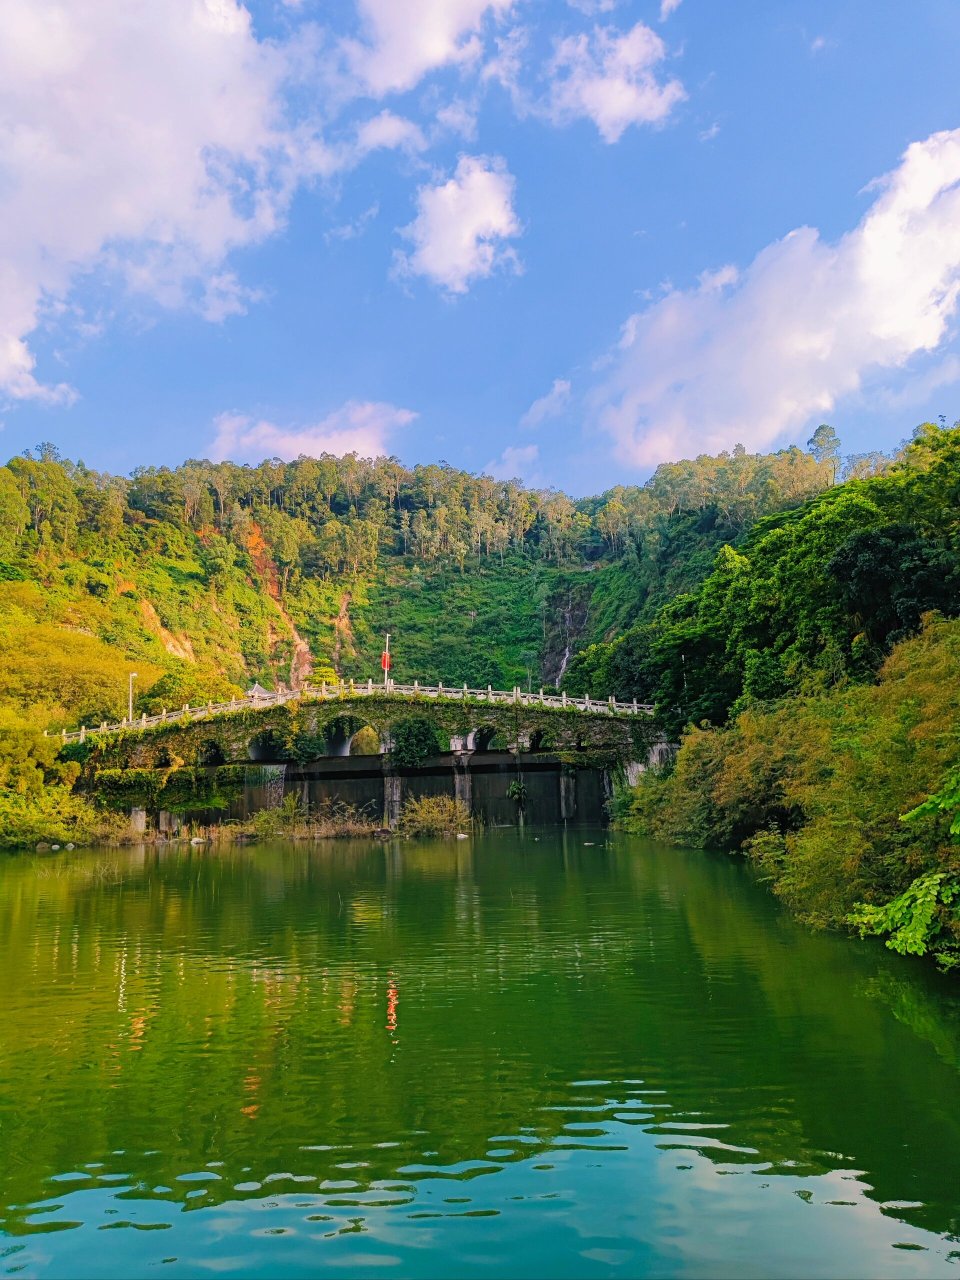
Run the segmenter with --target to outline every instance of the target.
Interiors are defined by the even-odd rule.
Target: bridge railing
[[[323,682],[319,688],[308,686],[302,689],[270,692],[219,703],[164,711],[151,716],[145,715],[111,724],[104,722],[97,728],[63,731],[60,736],[63,742],[84,741],[90,734],[109,734],[166,724],[198,721],[213,716],[246,710],[261,710],[299,700],[327,702],[367,696],[393,696],[417,699],[459,701],[478,704],[516,704],[528,707],[544,706],[588,714],[608,714],[622,716],[653,715],[654,707],[649,704],[619,701],[611,697],[601,700],[588,697],[576,698],[567,695],[525,692],[519,686],[509,691],[444,685],[400,684],[391,679],[384,684],[373,680],[332,683]]]

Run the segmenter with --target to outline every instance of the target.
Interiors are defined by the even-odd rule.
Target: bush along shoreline
[[[48,851],[77,847],[181,844],[185,843],[219,845],[268,842],[272,840],[313,841],[380,838],[463,837],[474,830],[477,823],[461,800],[440,796],[407,799],[395,830],[382,827],[369,806],[364,810],[335,799],[313,809],[305,809],[299,796],[289,792],[276,807],[260,810],[245,821],[229,820],[207,824],[188,820],[173,831],[142,830],[126,816],[100,808],[84,796],[72,794],[66,786],[48,786],[30,796],[0,796],[0,849]]]
[[[690,728],[683,736],[676,758],[666,770],[645,772],[636,787],[617,794],[614,820],[622,830],[678,845],[744,852],[772,889],[801,919],[816,927],[845,927],[865,935],[881,935],[897,953],[933,957],[942,969],[960,970],[960,622],[930,617],[920,634],[895,645],[873,684],[844,683],[832,689],[774,701],[750,700],[727,725]]]

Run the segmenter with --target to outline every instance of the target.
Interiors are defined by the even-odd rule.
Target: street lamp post
[[[137,676],[137,672],[130,672],[128,682],[128,720],[132,725],[133,717],[133,683]]]

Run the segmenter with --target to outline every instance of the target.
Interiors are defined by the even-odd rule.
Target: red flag
[[[389,671],[391,667],[391,655],[386,651],[382,653],[381,662],[382,671]]]

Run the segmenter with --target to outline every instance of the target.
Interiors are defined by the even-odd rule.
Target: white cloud
[[[468,141],[472,141],[476,137],[478,108],[476,103],[467,102],[461,99],[455,99],[436,110],[435,117],[438,125],[444,130],[458,135]]]
[[[525,57],[530,39],[530,31],[524,26],[515,26],[493,40],[497,52],[484,63],[480,78],[486,82],[499,82],[509,93],[517,110],[522,114],[529,114],[534,108],[520,88],[520,82]]]
[[[551,83],[545,113],[554,123],[564,124],[580,118],[591,119],[607,143],[615,143],[631,124],[661,124],[687,95],[678,79],[658,81],[655,68],[667,55],[663,40],[641,21],[629,31],[622,34],[612,27],[595,28],[592,35],[581,33],[558,41],[547,70]]]
[[[375,202],[360,213],[353,221],[333,227],[323,234],[326,242],[337,241],[349,241],[362,235],[366,230],[369,224],[378,217],[380,210],[379,202]]]
[[[300,455],[317,456],[325,452],[340,456],[354,452],[363,457],[377,457],[388,453],[390,434],[416,420],[417,414],[388,403],[350,401],[318,423],[299,428],[284,427],[271,422],[233,413],[222,413],[215,419],[216,435],[210,447],[210,459],[258,462],[265,458],[277,457],[290,461]]]
[[[915,372],[898,389],[881,388],[875,397],[867,396],[868,402],[873,398],[886,410],[923,413],[927,411],[933,396],[945,388],[953,389],[948,402],[951,408],[956,406],[956,389],[960,381],[960,355],[950,354],[935,362],[931,367]]]
[[[536,469],[539,457],[539,449],[537,445],[518,447],[510,446],[504,449],[499,459],[490,461],[484,469],[485,473],[496,479],[504,480],[519,479],[528,485],[538,485],[541,478]]]
[[[866,376],[903,367],[916,354],[937,349],[946,337],[960,297],[960,130],[937,133],[908,147],[899,167],[878,184],[881,191],[859,225],[833,245],[822,240],[815,229],[804,226],[764,249],[742,273],[730,267],[702,276],[697,288],[671,291],[653,306],[628,318],[610,371],[592,397],[595,419],[616,441],[621,457],[640,467],[699,451],[723,449],[740,440],[749,447],[761,447],[830,413],[840,397],[857,391]]]
[[[520,420],[520,427],[530,429],[537,428],[547,421],[559,415],[570,401],[571,384],[568,380],[556,379],[547,395],[536,399]]]
[[[371,94],[378,96],[411,89],[429,72],[450,64],[468,64],[476,61],[482,54],[481,32],[485,18],[506,16],[513,7],[516,0],[356,0],[366,40],[344,40],[342,47],[353,73]]]
[[[168,305],[192,302],[213,320],[242,310],[251,295],[222,264],[230,250],[261,240],[281,227],[294,187],[306,174],[321,171],[330,159],[314,132],[285,118],[283,87],[297,56],[292,47],[257,41],[247,10],[231,0],[4,0],[0,66],[0,295],[0,389],[13,398],[64,399],[69,389],[39,384],[27,340],[80,274],[103,269]]]
[[[357,131],[356,150],[362,156],[378,149],[394,149],[416,152],[425,150],[427,143],[421,129],[414,122],[385,110],[378,115],[364,122]]]
[[[682,0],[661,0],[659,18],[662,23],[680,6]]]
[[[418,190],[418,217],[400,232],[414,245],[411,253],[397,253],[397,272],[401,275],[421,275],[451,293],[465,293],[473,281],[489,276],[501,265],[516,265],[516,255],[505,242],[521,234],[521,227],[513,208],[514,180],[500,158],[461,156],[453,177],[434,186],[426,185]]]
[[[567,0],[571,7],[588,16],[594,16],[599,13],[612,11],[616,7],[618,0]]]

